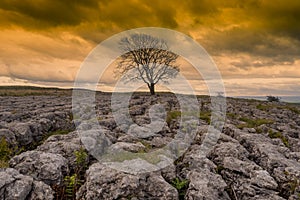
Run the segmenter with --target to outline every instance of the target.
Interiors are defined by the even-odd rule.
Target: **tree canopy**
[[[178,57],[178,55],[170,51],[168,47],[167,42],[159,38],[150,35],[144,34],[133,34],[128,37],[123,37],[119,43],[119,47],[125,52],[120,58],[118,64],[116,74],[123,75],[126,81],[132,81],[141,80],[146,83],[152,95],[156,94],[155,93],[155,85],[160,82],[168,83],[169,79],[176,77],[179,71],[179,67],[176,62]]]

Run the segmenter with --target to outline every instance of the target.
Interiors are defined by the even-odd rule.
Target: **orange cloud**
[[[190,0],[184,1],[174,0],[166,1],[156,0],[152,1],[136,0],[123,1],[119,0],[90,0],[82,1],[62,0],[58,1],[46,0],[27,0],[19,1],[1,0],[0,5],[0,76],[9,77],[13,80],[19,78],[34,83],[38,82],[47,84],[52,83],[72,82],[81,63],[91,50],[100,42],[114,34],[128,29],[147,26],[156,26],[174,29],[191,36],[207,49],[208,53],[212,55],[229,87],[227,91],[234,91],[235,86],[240,84],[233,84],[229,80],[241,80],[247,89],[258,92],[250,80],[275,79],[280,79],[283,84],[286,79],[295,79],[300,77],[299,61],[300,57],[300,2],[293,0],[279,0],[269,1],[253,0],[249,1],[231,0],[226,1],[212,0]],[[101,84],[104,89],[110,88],[114,81],[111,75],[112,71],[108,70],[106,78]],[[182,72],[193,81],[200,79],[193,76],[193,70],[183,63]],[[200,92],[203,88],[200,83],[193,82]],[[286,82],[287,92],[291,88],[290,83]],[[272,87],[273,82],[271,81],[265,87]],[[250,79],[247,87],[243,81]],[[280,87],[282,91],[285,87]]]

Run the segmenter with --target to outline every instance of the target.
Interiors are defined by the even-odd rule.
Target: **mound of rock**
[[[174,200],[178,199],[178,194],[177,190],[168,183],[164,179],[161,175],[154,173],[150,174],[138,175],[127,174],[123,172],[118,171],[105,166],[99,163],[91,165],[86,174],[86,181],[77,194],[77,199],[85,199],[89,200],[100,199],[106,199],[110,200],[115,199],[134,199],[138,200],[147,199],[165,199]]]
[[[0,113],[0,139],[4,138],[8,145],[2,145],[15,155],[9,161],[9,168],[0,169],[0,199],[64,199],[71,196],[72,199],[134,199],[138,200],[147,199],[191,199],[256,200],[296,200],[300,198],[300,108],[289,104],[227,98],[227,116],[222,133],[215,135],[209,128],[211,106],[209,97],[198,97],[200,112],[198,123],[192,118],[188,118],[191,126],[180,128],[181,114],[180,105],[174,95],[166,94],[151,96],[144,94],[133,94],[127,113],[114,116],[110,103],[111,94],[99,93],[96,97],[95,115],[92,119],[89,109],[94,109],[87,103],[86,109],[74,108],[80,116],[71,114],[72,105],[71,98],[64,96],[32,96],[0,98],[1,102]],[[108,153],[125,165],[130,164],[130,171],[125,172],[96,159]],[[160,149],[170,153],[173,160],[166,166],[160,168],[155,165],[155,156],[162,156]],[[192,123],[195,130],[195,139],[183,135],[192,129]],[[144,171],[146,160],[154,162],[146,166],[153,171]],[[207,138],[216,138],[216,143],[210,142]],[[63,131],[55,135],[51,134],[58,130]],[[28,152],[18,152],[20,147]],[[183,139],[176,143],[173,138]],[[188,141],[189,145],[184,145],[182,141]],[[183,154],[178,150],[185,147]],[[75,123],[78,129],[73,132]]]
[[[18,172],[17,170],[11,168],[7,168],[5,169],[0,169],[0,199],[7,200],[42,200],[46,200],[44,199],[50,200],[54,199],[54,193],[51,188],[51,187],[41,181],[36,181],[30,176],[23,175]]]

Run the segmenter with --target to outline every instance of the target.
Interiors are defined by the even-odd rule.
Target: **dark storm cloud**
[[[0,3],[0,26],[5,27],[10,27],[14,25],[27,29],[42,30],[48,29],[52,27],[64,29],[79,35],[87,40],[91,40],[97,43],[114,33],[128,29],[145,26],[158,26],[181,30],[180,24],[185,24],[189,20],[194,21],[190,29],[198,28],[200,33],[210,31],[206,37],[206,41],[202,42],[212,55],[216,55],[221,52],[227,51],[235,53],[238,52],[245,52],[254,55],[273,57],[276,61],[292,62],[295,58],[299,56],[300,48],[300,1],[294,0],[275,0],[271,1],[259,0],[229,0],[225,1],[211,0],[190,0],[182,1],[176,0],[170,1],[152,0],[154,1],[132,0],[54,0],[2,0]],[[183,30],[187,35],[193,30],[185,29]]]
[[[300,11],[299,13],[300,7],[300,1],[294,0],[283,1],[281,0],[276,0],[272,1],[259,1],[260,3],[258,9],[251,10],[251,13],[256,14],[258,19],[261,19],[262,21],[258,23],[262,28],[282,34],[286,34],[300,39]]]
[[[204,45],[212,55],[217,55],[226,52],[230,54],[246,53],[255,58],[251,61],[247,61],[233,62],[233,65],[243,68],[251,67],[270,66],[282,64],[285,65],[292,64],[300,58],[300,1],[289,0],[285,1],[278,0],[272,1],[255,0],[249,1],[245,1],[229,0],[219,4],[218,9],[218,13],[219,17],[215,17],[216,22],[210,27],[215,27],[218,31],[210,31],[206,38]],[[227,28],[224,22],[222,24],[217,20],[223,16],[225,22],[232,22]],[[266,58],[266,61],[258,62],[255,61],[258,56],[261,59]]]
[[[287,63],[292,64],[296,60],[300,58],[300,40],[297,39],[290,36],[273,33],[266,32],[262,31],[246,30],[242,28],[233,28],[233,29],[226,31],[222,33],[212,33],[209,37],[209,41],[206,46],[210,54],[215,55],[226,52],[235,54],[242,53],[250,54],[253,57],[265,58],[269,60],[262,63],[246,63],[249,61],[240,62],[240,65],[234,65],[239,67],[258,66],[270,66],[282,63]]]
[[[52,27],[68,25],[75,26],[81,23],[90,23],[93,25],[97,24],[98,28],[112,29],[114,25],[124,29],[141,26],[163,26],[171,28],[174,28],[178,25],[174,18],[177,9],[171,4],[160,0],[139,2],[131,0],[127,1],[119,0],[111,1],[87,0],[42,0],[38,1],[34,0],[26,0],[22,1],[12,0],[4,0],[0,2],[0,11],[4,14],[2,23],[6,23],[6,25],[13,23],[22,27],[27,28],[42,29]]]
[[[240,32],[233,30],[228,30],[225,34],[233,34],[232,39],[244,39],[243,36],[248,37],[250,32],[255,36],[266,32],[280,35],[284,35],[298,39],[300,39],[300,1],[294,0],[275,0],[271,1],[259,0],[229,0],[225,1],[211,0],[191,0],[181,1],[177,0],[167,1],[155,0],[151,1],[137,0],[130,0],[126,1],[122,0],[27,0],[20,1],[16,0],[2,0],[0,3],[1,20],[0,24],[6,23],[7,26],[15,24],[24,28],[28,28],[43,29],[49,27],[66,26],[64,25],[77,26],[83,23],[88,23],[90,28],[100,31],[113,31],[116,27],[122,30],[130,28],[145,26],[159,26],[176,29],[179,23],[185,23],[188,19],[185,17],[180,17],[180,13],[186,13],[191,17],[195,24],[199,23],[205,27],[213,29],[220,26],[227,26],[226,22],[222,21],[224,10],[228,13],[225,16],[230,16],[231,19],[237,18],[232,23],[241,22],[247,24],[241,28]],[[231,47],[237,50],[244,47],[236,44]],[[254,44],[261,41],[261,38],[257,38]],[[249,43],[254,41],[243,40]],[[210,23],[206,23],[207,19]],[[185,30],[187,34],[189,30]]]
[[[83,1],[77,0],[24,0],[20,1],[16,0],[2,0],[0,3],[0,8],[3,10],[9,11],[12,13],[19,14],[18,20],[7,19],[19,25],[24,26],[35,26],[35,28],[43,28],[48,26],[71,25],[75,25],[81,22],[90,18],[91,12],[90,14],[91,8],[98,7],[98,2],[95,0],[87,0]],[[34,19],[35,23],[31,24],[27,21],[25,21],[29,19]]]

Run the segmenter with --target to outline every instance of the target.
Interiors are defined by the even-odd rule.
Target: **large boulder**
[[[54,199],[54,193],[51,188],[51,187],[42,182],[38,181],[34,181],[32,177],[20,174],[17,170],[11,168],[8,168],[4,169],[0,169],[0,199],[7,200],[46,200],[44,199],[50,200]]]
[[[86,174],[86,181],[77,194],[77,199],[87,199],[85,200],[104,199],[108,200],[117,199],[136,199],[140,200],[145,199],[159,199],[174,200],[178,199],[178,194],[177,190],[164,180],[162,176],[156,173],[135,175],[129,174],[110,168],[99,163],[94,163],[88,170]]]
[[[16,138],[13,132],[8,129],[3,128],[1,129],[0,130],[0,139],[3,138],[7,141],[8,144],[12,145],[16,145],[17,143]]]
[[[71,168],[75,166],[76,162],[76,157],[74,153],[75,151],[79,151],[82,148],[84,148],[83,144],[82,144],[78,135],[76,131],[64,135],[55,135],[51,136],[41,145],[37,147],[37,150],[42,152],[61,155],[66,159],[67,159],[69,168]]]
[[[68,161],[62,156],[57,154],[47,153],[39,151],[33,150],[35,151],[28,151],[14,157],[9,161],[10,166],[18,170],[21,174],[28,175],[32,177],[36,180],[42,181],[50,185],[59,185],[63,183],[64,177],[69,171],[68,166]]]
[[[33,133],[30,127],[30,124],[28,123],[13,123],[9,125],[11,130],[14,134],[16,138],[16,139],[21,146],[25,146],[30,144],[33,143],[34,139],[33,138]]]
[[[179,176],[189,180],[189,185],[185,195],[185,199],[191,200],[196,199],[202,200],[206,199],[210,200],[219,199],[230,200],[229,196],[226,191],[227,185],[220,175],[215,172],[217,167],[213,162],[209,160],[205,157],[201,156],[201,149],[200,145],[193,145],[183,158],[183,159],[178,161],[178,166],[181,170]]]

